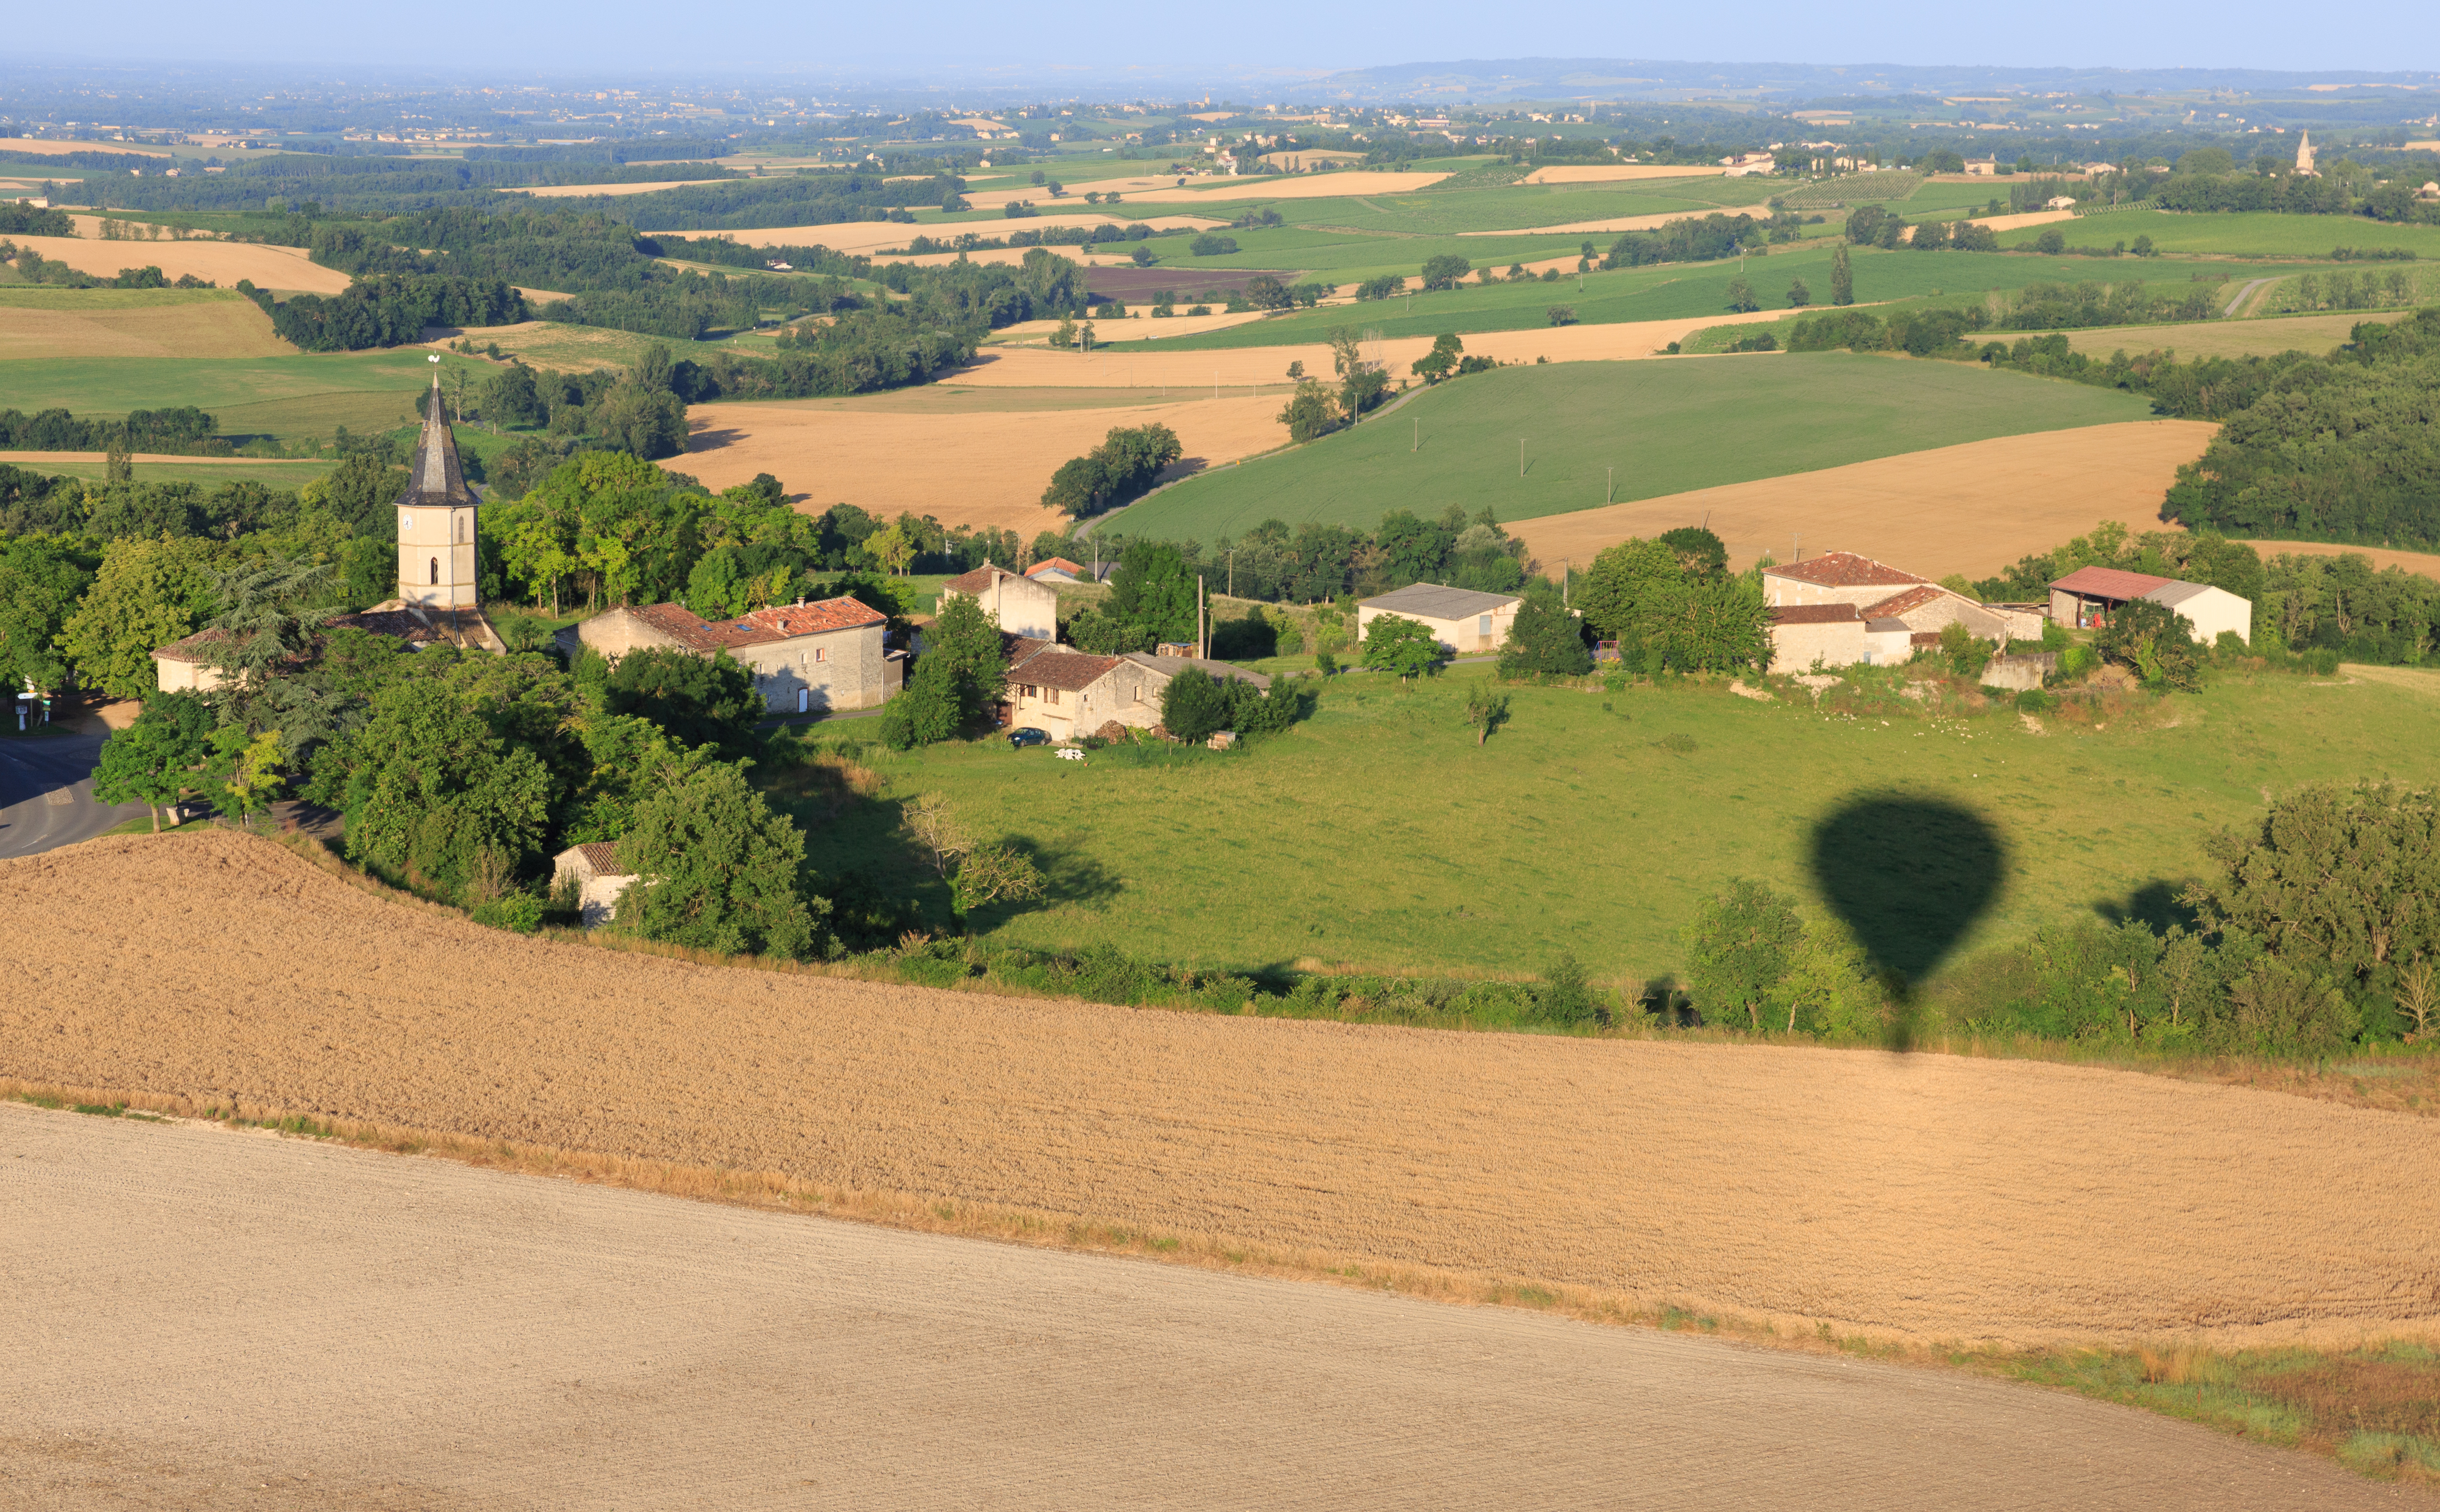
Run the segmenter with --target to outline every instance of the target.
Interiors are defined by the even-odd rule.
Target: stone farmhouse
[[[982,567],[945,581],[940,592],[943,607],[951,598],[973,598],[1004,633],[1053,642],[1057,635],[1057,593],[1050,583],[1022,576],[987,563]]]
[[[2118,607],[2140,599],[2163,604],[2189,621],[2195,639],[2208,646],[2226,631],[2250,644],[2253,603],[2217,587],[2113,568],[2088,566],[2051,584],[2050,618],[2060,624],[2088,629],[2105,622]]]
[[[1833,551],[1805,561],[1764,569],[1763,587],[1771,615],[1772,666],[1782,670],[1855,665],[1886,665],[1909,659],[1917,645],[1934,643],[1947,623],[1961,622],[1976,639],[1997,641],[2003,647],[2017,639],[2039,639],[2043,617],[2039,609],[2028,605],[1986,604],[1924,578],[1850,552]]]
[[[778,714],[870,709],[880,706],[903,687],[905,660],[884,648],[887,617],[851,597],[767,607],[732,619],[707,621],[679,603],[614,608],[575,627],[579,642],[614,661],[630,651],[646,647],[675,648],[709,657],[724,651],[751,670],[767,709]]]
[[[1357,633],[1359,641],[1373,620],[1385,615],[1419,621],[1430,629],[1444,649],[1455,655],[1495,654],[1505,642],[1522,601],[1520,595],[1491,593],[1426,584],[1417,584],[1357,603]]]
[[[1243,680],[1268,693],[1271,678],[1227,663],[1187,656],[1130,654],[1112,656],[1091,655],[1038,638],[1008,637],[1007,698],[998,711],[1004,727],[1039,729],[1061,742],[1105,731],[1112,725],[1147,731],[1160,725],[1161,696],[1171,680],[1189,666],[1218,679]]]

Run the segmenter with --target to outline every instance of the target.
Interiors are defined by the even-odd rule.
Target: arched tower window
[[[434,557],[430,562],[430,585],[439,585],[440,582],[440,567],[438,558]]]
[[[466,537],[466,517],[461,513],[457,516],[456,523],[457,528],[456,540],[457,544],[464,544]]]

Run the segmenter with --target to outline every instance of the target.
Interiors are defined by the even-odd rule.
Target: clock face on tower
[[[400,517],[400,523],[402,531],[411,531],[413,524],[413,518],[411,514],[403,513]]]

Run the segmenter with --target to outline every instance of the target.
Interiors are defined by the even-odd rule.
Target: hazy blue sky
[[[820,75],[878,75],[900,81],[1014,67],[1031,78],[1082,63],[1101,80],[1121,70],[1177,83],[1431,60],[1531,56],[1950,64],[2397,69],[2440,68],[2440,21],[2430,0],[2387,0],[2331,12],[2259,0],[2205,6],[2074,1],[2031,9],[1908,1],[1870,5],[1760,0],[1743,6],[1556,3],[1170,7],[1095,0],[1066,6],[923,4],[837,6],[753,0],[709,6],[607,0],[581,6],[426,0],[411,5],[259,0],[236,7],[135,0],[98,15],[72,6],[24,6],[9,27],[8,52],[22,62],[37,57],[184,62],[217,60],[460,67],[493,76],[511,71],[801,70]]]

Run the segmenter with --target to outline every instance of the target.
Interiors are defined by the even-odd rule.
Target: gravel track
[[[1127,1506],[1131,1508],[1689,1507],[1803,1508],[2323,1509],[2430,1505],[2429,1499],[2351,1479],[2335,1467],[2133,1411],[1971,1377],[1317,1287],[753,1212],[190,1125],[147,1125],[0,1105],[0,1266],[9,1324],[0,1341],[0,1508],[360,1509]]]
[[[955,993],[673,962],[513,936],[350,887],[268,841],[220,835],[110,837],[0,866],[0,925],[18,972],[0,1006],[0,1076],[246,1105],[1024,1210],[1248,1244],[1588,1287],[1767,1318],[1965,1341],[2196,1336],[2225,1343],[2430,1329],[2440,1313],[2440,1190],[2411,1174],[2440,1169],[2440,1122],[2257,1091],[2054,1064],[1808,1048],[1606,1041],[1249,1019]]]

